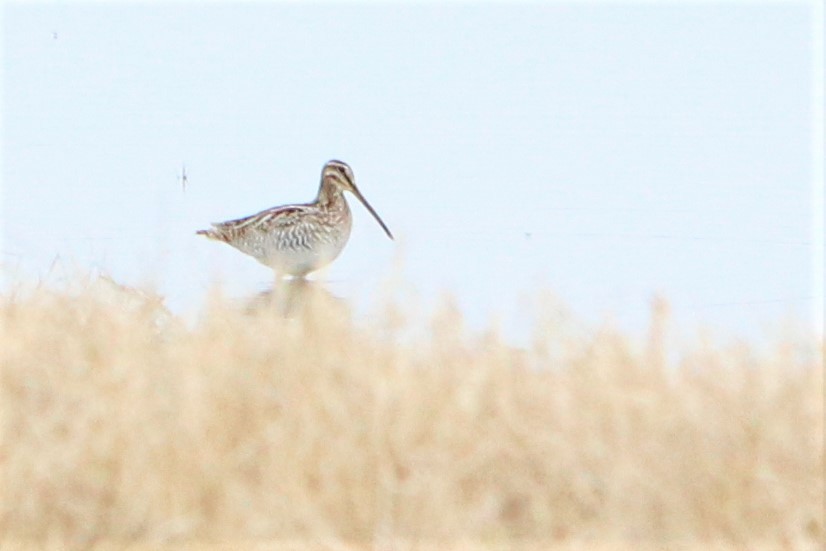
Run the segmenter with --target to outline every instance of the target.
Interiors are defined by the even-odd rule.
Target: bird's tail
[[[227,240],[226,236],[221,232],[215,229],[208,229],[204,230],[200,230],[196,231],[196,235],[202,235],[210,239],[220,241],[226,242]]]

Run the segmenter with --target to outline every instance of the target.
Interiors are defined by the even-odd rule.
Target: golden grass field
[[[669,344],[667,305],[656,301],[648,334],[629,337],[605,326],[582,331],[550,300],[536,321],[530,348],[509,347],[495,330],[475,335],[463,328],[461,312],[448,303],[432,314],[427,330],[410,333],[403,306],[389,304],[364,321],[354,321],[346,305],[312,289],[296,288],[244,307],[215,295],[194,322],[166,313],[159,298],[100,279],[61,288],[8,291],[0,300],[0,549],[180,549],[189,551],[295,549],[818,549],[824,538],[823,344],[786,334],[771,343],[714,345],[711,339],[678,346]]]

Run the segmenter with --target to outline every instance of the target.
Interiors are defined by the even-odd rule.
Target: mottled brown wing
[[[202,230],[196,233],[215,239],[229,243],[243,239],[251,232],[263,232],[268,233],[285,228],[300,221],[302,212],[308,207],[302,205],[293,205],[289,206],[271,208],[253,215],[233,220],[212,224],[214,229]]]

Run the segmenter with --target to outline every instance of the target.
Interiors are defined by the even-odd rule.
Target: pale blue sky
[[[335,294],[363,302],[400,261],[404,277],[428,305],[450,291],[477,325],[499,311],[515,324],[538,287],[554,292],[584,319],[597,320],[610,311],[621,324],[643,328],[653,292],[670,297],[677,321],[689,327],[703,323],[736,334],[755,335],[789,315],[808,320],[815,301],[812,183],[819,170],[814,159],[815,3],[423,3],[231,3],[5,4],[3,12],[3,263],[31,275],[44,274],[57,256],[80,267],[106,270],[123,283],[155,282],[173,308],[190,308],[218,278],[238,295],[250,294],[270,282],[269,270],[230,248],[194,236],[194,230],[280,204],[311,200],[323,162],[336,157],[351,164],[361,189],[398,238],[392,243],[362,208],[354,204],[356,223],[348,249],[322,277]],[[184,162],[190,183],[184,195],[177,177]]]

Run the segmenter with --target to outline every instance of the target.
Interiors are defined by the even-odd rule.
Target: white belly
[[[343,224],[322,230],[301,225],[297,225],[289,231],[268,233],[260,232],[251,232],[243,242],[231,243],[238,249],[270,267],[280,275],[302,276],[327,265],[337,258],[348,241],[351,227],[349,221]]]
[[[257,259],[264,264],[270,267],[278,273],[284,275],[301,276],[326,266],[338,257],[346,243],[346,238],[334,243],[320,243],[312,247],[304,248],[282,248],[274,247],[268,250],[265,256]]]

